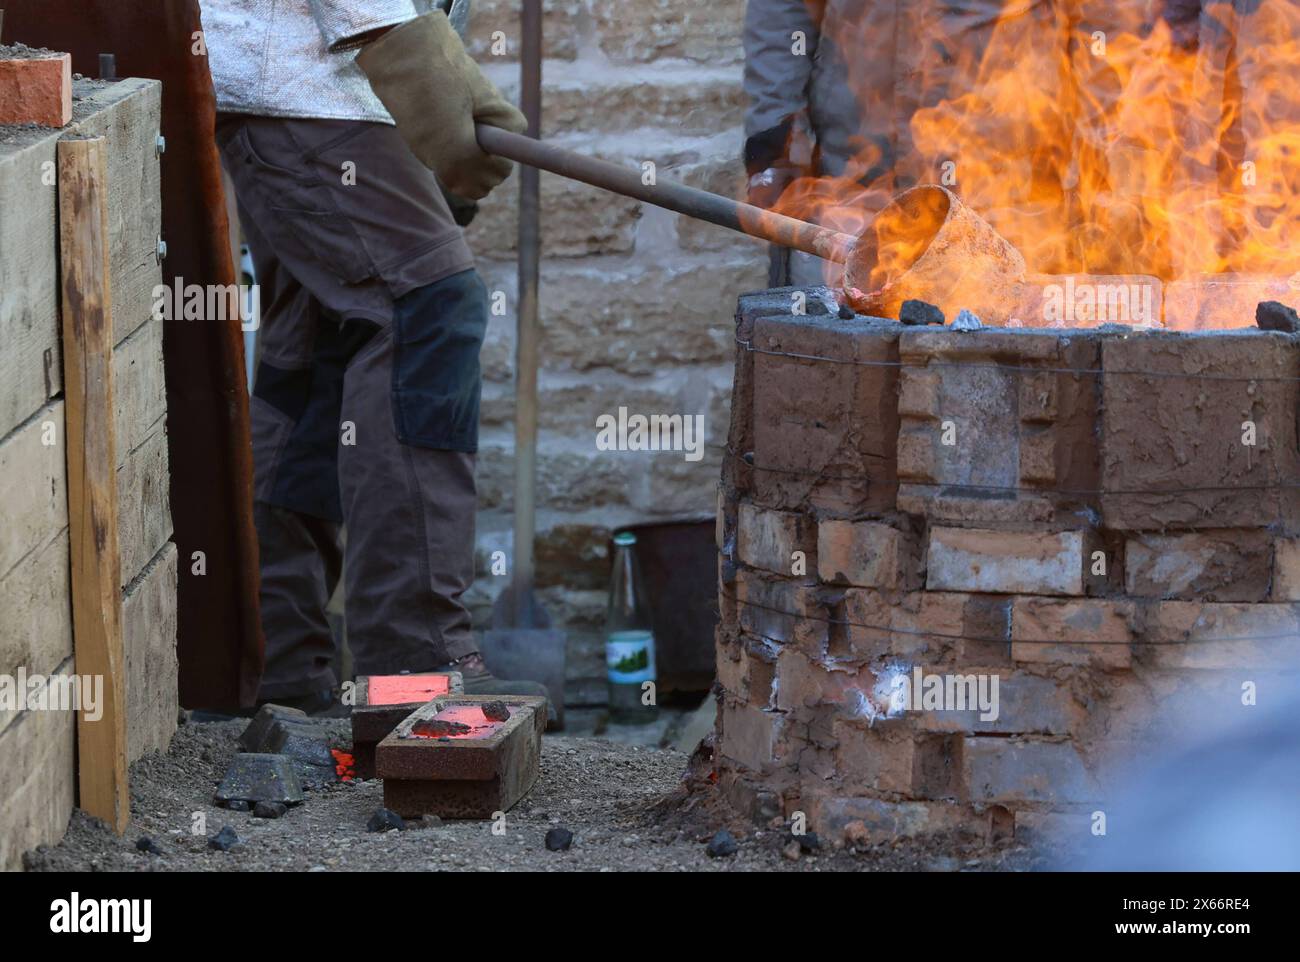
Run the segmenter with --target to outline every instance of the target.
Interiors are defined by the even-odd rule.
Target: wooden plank
[[[178,704],[178,671],[176,647],[177,612],[176,607],[177,548],[169,541],[128,588],[123,601],[123,624],[126,659],[126,690],[128,745],[128,763],[152,751],[166,751],[176,727]]]
[[[162,352],[163,322],[151,319],[114,347],[115,424],[118,460],[119,526],[122,578],[131,583],[172,537],[173,528],[170,511],[168,446],[166,432],[166,401]]]
[[[45,544],[0,580],[0,611],[5,614],[0,620],[0,674],[16,677],[21,669],[28,674],[49,674],[73,655],[71,610],[68,590],[69,572],[67,530],[62,528]],[[0,735],[15,721],[21,712],[0,706]]]
[[[157,80],[133,78],[106,85],[76,85],[74,92],[82,96],[68,130],[71,136],[107,139],[108,188],[114,346],[122,341],[151,316],[154,287],[161,284],[161,266],[157,257],[157,244],[162,234],[160,162],[155,143],[160,129],[161,85]]]
[[[79,807],[123,833],[129,818],[124,656],[121,611],[114,412],[112,375],[113,335],[106,140],[97,138],[86,140],[66,139],[59,142],[58,160],[65,400],[67,431],[68,494],[75,663],[77,674],[103,677],[103,715],[92,723],[83,711],[77,718]]]
[[[76,776],[75,769],[76,723],[71,711],[21,711],[17,721],[0,734],[0,771],[5,773],[4,791],[0,793],[0,871],[20,870],[22,853],[40,844],[55,844],[65,832],[75,801]],[[51,674],[66,675],[72,671],[71,659],[51,670]]]
[[[21,135],[16,143],[0,143],[0,346],[0,438],[8,434],[62,390],[59,338],[56,194],[53,174],[58,133],[46,133]]]

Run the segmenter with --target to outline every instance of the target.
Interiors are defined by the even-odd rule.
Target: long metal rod
[[[537,412],[538,324],[538,301],[540,246],[540,210],[539,171],[534,167],[524,167],[520,173],[518,232],[518,285],[516,363],[514,538],[513,594],[514,624],[516,628],[533,628],[533,610]],[[518,138],[531,143],[541,135],[542,0],[523,0],[521,22],[521,108],[528,122],[528,137]]]
[[[542,141],[482,124],[476,126],[478,142],[485,152],[522,163],[521,184],[540,169],[640,200],[663,208],[836,262],[845,262],[855,239],[852,235],[819,226],[705,191],[657,178],[654,184],[645,184],[639,171],[573,152]],[[525,111],[527,115],[527,86],[525,82]],[[523,220],[519,228],[523,237]]]

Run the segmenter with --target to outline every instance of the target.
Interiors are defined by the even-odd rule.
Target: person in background
[[[343,711],[335,699],[335,648],[324,608],[341,576],[346,576],[346,632],[358,675],[455,669],[463,674],[467,693],[546,694],[542,685],[494,679],[479,655],[462,594],[473,583],[476,500],[474,472],[480,396],[479,353],[486,326],[486,293],[442,188],[465,210],[509,176],[511,164],[483,153],[473,138],[475,121],[522,132],[526,121],[480,74],[442,10],[429,0],[201,0],[205,39],[218,107],[216,139],[234,188],[260,291],[259,353],[251,402],[255,513],[259,546],[266,666],[258,698],[330,715]],[[380,47],[375,84],[406,100],[407,125],[401,131],[355,60],[361,50]]]

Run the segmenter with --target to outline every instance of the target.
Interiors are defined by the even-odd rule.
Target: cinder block
[[[1012,603],[1011,656],[1016,662],[1091,665],[1108,669],[1126,668],[1131,662],[1135,609],[1131,602],[1089,599],[1017,598]]]
[[[538,777],[542,734],[546,723],[545,698],[529,696],[468,697],[462,696],[441,696],[417,709],[380,743],[376,752],[376,770],[384,782],[385,806],[405,817],[429,814],[445,818],[491,818],[494,812],[508,810],[530,789]],[[504,720],[489,718],[483,707],[493,702],[505,703],[509,717]]]
[[[1234,333],[1153,333],[1105,340],[1103,346],[1102,511],[1105,527],[1124,530],[1266,527],[1297,517],[1298,491],[1285,485],[1300,477],[1296,424],[1300,343],[1292,336],[1260,331]]]
[[[920,586],[916,543],[911,533],[880,522],[825,519],[817,525],[817,550],[818,574],[821,581],[865,587],[912,589]]]
[[[1083,591],[1083,537],[1080,531],[1053,532],[1020,532],[932,527],[930,533],[926,585],[929,590],[967,591],[1020,594],[1081,595]]]
[[[964,739],[962,768],[967,800],[974,802],[1073,804],[1098,800],[1099,791],[1094,779],[1084,767],[1074,746],[1068,742],[1050,742],[1012,738],[970,736]]]
[[[1268,599],[1272,577],[1272,545],[1266,531],[1248,530],[1208,531],[1193,534],[1163,535],[1149,533],[1131,536],[1125,546],[1125,591],[1131,597],[1229,602],[1261,602]]]
[[[800,513],[770,510],[748,503],[741,503],[738,514],[738,555],[742,563],[788,577],[794,572],[795,552],[802,553],[805,574],[816,570],[816,527],[812,520]]]
[[[354,768],[357,777],[366,779],[375,778],[375,750],[378,744],[418,707],[438,696],[463,693],[463,681],[460,672],[447,672],[381,676],[361,676],[356,679],[356,699],[351,715]]]
[[[62,53],[36,55],[13,59],[0,59],[0,124],[34,124],[52,127],[64,127],[72,120],[72,78],[70,54]]]

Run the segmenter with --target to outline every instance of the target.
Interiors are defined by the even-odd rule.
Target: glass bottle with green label
[[[652,721],[656,715],[655,675],[655,650],[652,624],[647,607],[647,597],[635,554],[636,536],[630,532],[621,532],[614,537],[615,550],[606,627],[606,656],[610,719],[617,723],[646,723]]]

